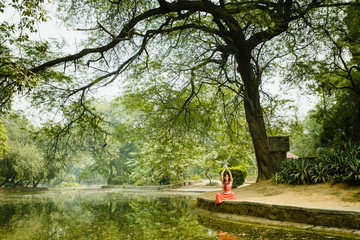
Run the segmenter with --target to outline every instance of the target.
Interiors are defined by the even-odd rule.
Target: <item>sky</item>
[[[64,39],[69,45],[62,51],[72,53],[78,49],[77,47],[80,42],[86,38],[83,32],[79,31],[74,28],[65,28],[60,21],[56,19],[54,8],[48,4],[46,8],[49,10],[50,19],[46,22],[38,24],[38,32],[30,35],[33,40],[47,40],[52,38],[59,39]],[[268,81],[264,81],[262,87],[263,90],[273,96],[277,95],[279,98],[292,100],[298,109],[297,115],[301,120],[304,119],[310,109],[314,108],[315,104],[318,102],[318,98],[314,96],[308,95],[293,86],[286,86],[281,83],[280,79],[275,78]],[[16,110],[21,110],[26,111],[28,116],[31,118],[36,118],[40,122],[45,121],[52,117],[47,115],[39,116],[38,110],[32,108],[25,98],[17,97],[13,108]],[[96,96],[101,99],[110,99],[118,95],[121,90],[119,84],[115,83],[107,87],[102,88],[97,91]],[[10,22],[16,21],[16,13],[9,11],[5,11],[5,13],[1,14],[0,19]],[[292,115],[295,113],[284,111],[282,115]]]

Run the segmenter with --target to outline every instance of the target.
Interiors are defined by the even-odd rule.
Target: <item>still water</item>
[[[153,192],[146,193],[140,192],[129,192],[109,190],[86,190],[51,191],[35,193],[9,194],[0,193],[0,240],[35,239],[125,239],[224,239],[232,240],[249,239],[350,239],[345,237],[316,234],[312,232],[267,228],[251,225],[232,224],[207,217],[199,217],[191,210],[196,200],[195,196],[169,195]]]

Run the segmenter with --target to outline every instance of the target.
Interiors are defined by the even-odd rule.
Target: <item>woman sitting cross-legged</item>
[[[226,168],[222,171],[221,176],[221,181],[223,185],[223,193],[217,193],[216,197],[216,201],[215,205],[218,205],[222,203],[223,201],[228,200],[237,200],[237,199],[234,193],[231,191],[232,187],[233,180],[232,175],[226,164]],[[225,169],[227,171],[224,176]]]

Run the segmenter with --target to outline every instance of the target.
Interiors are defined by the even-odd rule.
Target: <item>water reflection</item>
[[[147,194],[115,192],[100,190],[92,191],[71,191],[24,195],[18,194],[2,195],[0,202],[0,240],[33,239],[224,239],[234,240],[239,239],[323,239],[330,236],[318,235],[312,233],[259,228],[238,224],[234,225],[204,216],[198,216],[191,211],[191,206],[195,201],[182,196],[175,196],[161,195],[153,193]]]

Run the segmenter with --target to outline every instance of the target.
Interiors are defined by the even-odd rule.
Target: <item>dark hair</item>
[[[226,179],[225,181],[225,175],[228,175],[228,180],[230,180],[230,174],[227,172],[225,172],[223,178],[224,176],[223,180],[225,183]]]

